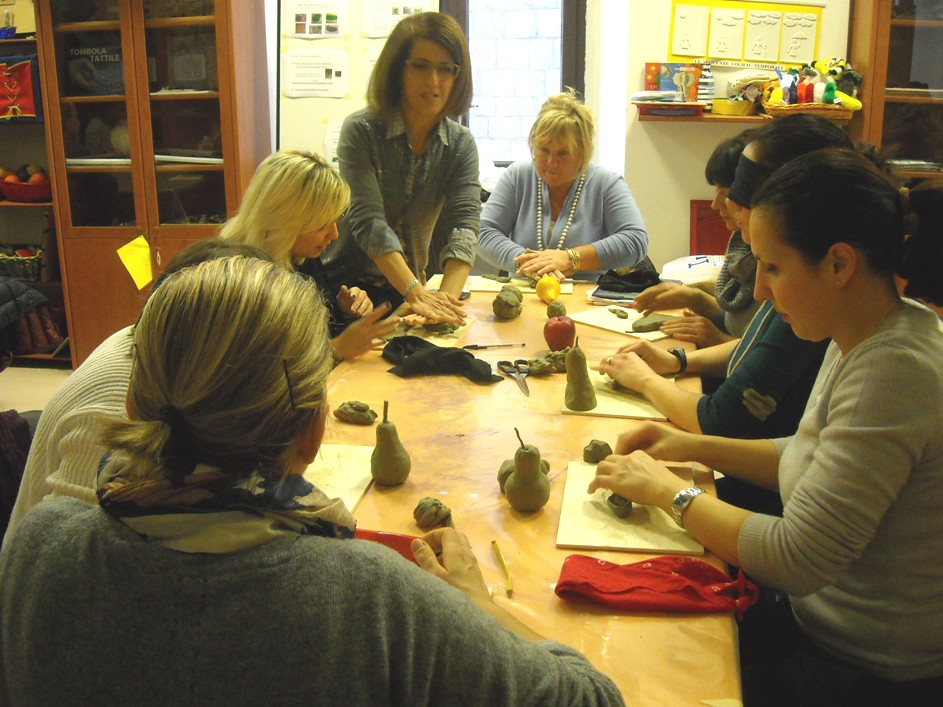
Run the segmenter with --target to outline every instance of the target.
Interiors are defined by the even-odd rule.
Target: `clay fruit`
[[[508,477],[505,483],[504,490],[509,502],[514,509],[520,512],[533,512],[544,506],[550,498],[550,483],[547,475],[542,472],[540,452],[535,446],[524,444],[517,429],[514,429],[521,446],[516,450],[514,460],[514,470]]]
[[[589,376],[585,353],[580,349],[578,342],[568,351],[566,359],[567,381],[565,392],[565,403],[568,409],[579,411],[593,410],[597,405],[594,385]]]
[[[377,425],[376,436],[376,445],[371,457],[371,475],[377,484],[385,486],[395,486],[403,483],[409,475],[411,467],[411,461],[409,456],[399,439],[395,425],[388,420],[388,401],[384,401],[382,422]]]
[[[543,334],[548,346],[551,351],[560,351],[573,345],[576,337],[576,326],[573,320],[566,316],[559,316],[548,319],[544,326]]]

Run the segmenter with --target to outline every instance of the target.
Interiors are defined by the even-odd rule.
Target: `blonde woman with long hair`
[[[575,650],[537,634],[492,600],[467,537],[448,527],[412,541],[417,566],[381,544],[353,538],[355,521],[342,501],[329,498],[302,476],[321,446],[327,413],[326,379],[331,367],[325,312],[314,283],[258,259],[226,258],[188,268],[168,278],[150,297],[134,333],[134,358],[127,398],[129,420],[114,419],[104,439],[110,452],[100,476],[97,507],[69,498],[47,499],[30,511],[0,557],[0,703],[5,705],[196,704],[241,705],[518,705],[623,705],[617,687]],[[120,656],[120,666],[102,656]]]
[[[350,188],[326,160],[311,151],[283,150],[272,154],[259,165],[243,197],[239,212],[221,228],[221,238],[258,247],[267,252],[277,265],[298,271],[314,280],[330,309],[331,347],[336,360],[353,358],[369,350],[375,340],[393,332],[398,321],[396,317],[383,318],[392,310],[387,302],[375,309],[364,289],[331,283],[319,259],[327,247],[338,235],[336,223],[350,203]]]

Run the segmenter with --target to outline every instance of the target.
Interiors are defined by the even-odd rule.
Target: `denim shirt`
[[[338,223],[339,237],[321,257],[333,282],[339,285],[362,281],[387,282],[372,260],[389,252],[401,252],[412,270],[422,280],[430,260],[441,269],[449,258],[471,264],[475,260],[481,205],[477,147],[468,129],[449,119],[443,119],[433,131],[423,152],[418,158],[413,155],[404,121],[398,112],[388,122],[373,117],[367,108],[347,116],[342,127],[337,151],[341,175],[351,187],[351,206]],[[433,245],[433,234],[443,234],[443,243]]]

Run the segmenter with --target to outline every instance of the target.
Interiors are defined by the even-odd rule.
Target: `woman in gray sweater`
[[[801,156],[774,173],[755,194],[750,217],[751,245],[758,261],[756,295],[768,299],[801,339],[832,340],[796,434],[784,440],[738,440],[688,434],[653,425],[620,437],[615,454],[600,464],[589,491],[605,487],[641,503],[661,506],[709,549],[765,584],[788,594],[786,622],[765,636],[768,646],[740,647],[745,705],[809,705],[938,704],[943,688],[943,447],[943,333],[935,313],[896,292],[894,273],[908,280],[907,294],[943,304],[943,190],[927,185],[902,190],[857,151],[828,149]],[[724,473],[770,489],[778,488],[784,504],[783,518],[747,512],[700,493],[654,460],[697,460]]]
[[[267,262],[239,257],[214,260],[174,273],[150,296],[134,334],[134,358],[127,401],[129,420],[111,419],[104,435],[109,452],[100,472],[97,508],[67,497],[44,501],[27,514],[0,555],[0,705],[220,705],[623,704],[617,688],[574,650],[538,636],[492,602],[466,538],[449,528],[413,542],[419,568],[380,544],[352,539],[355,521],[342,501],[328,498],[301,475],[319,449],[326,419],[325,382],[332,365],[327,336],[327,316],[314,283]]]

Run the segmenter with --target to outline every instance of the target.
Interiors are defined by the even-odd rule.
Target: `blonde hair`
[[[327,332],[327,312],[316,285],[307,278],[258,259],[238,256],[218,259],[191,266],[169,276],[149,297],[134,333],[134,357],[128,393],[131,420],[109,419],[102,440],[113,451],[112,462],[131,478],[155,478],[188,472],[197,462],[218,468],[237,477],[255,473],[278,476],[286,472],[297,442],[325,405],[325,383],[332,364]],[[185,441],[186,455],[179,455],[180,443]]]
[[[543,104],[529,134],[528,145],[532,151],[538,146],[546,144],[562,138],[567,141],[572,151],[579,153],[581,157],[580,173],[587,170],[594,146],[595,121],[591,110],[580,101],[574,89],[568,87],[565,92],[551,96]]]
[[[467,41],[458,22],[448,15],[437,12],[424,12],[411,15],[398,22],[385,42],[370,77],[367,94],[370,111],[375,118],[387,119],[401,107],[405,64],[416,38],[434,41],[448,51],[454,63],[460,67],[459,74],[455,79],[441,117],[462,115],[470,109],[473,92],[471,62]]]
[[[350,203],[350,191],[348,185],[324,158],[312,152],[297,150],[282,150],[268,156],[257,168],[242,199],[239,212],[221,228],[220,237],[240,243],[256,246],[267,252],[278,266],[289,267],[293,264],[292,250],[297,239],[301,234],[322,228],[338,219]]]

